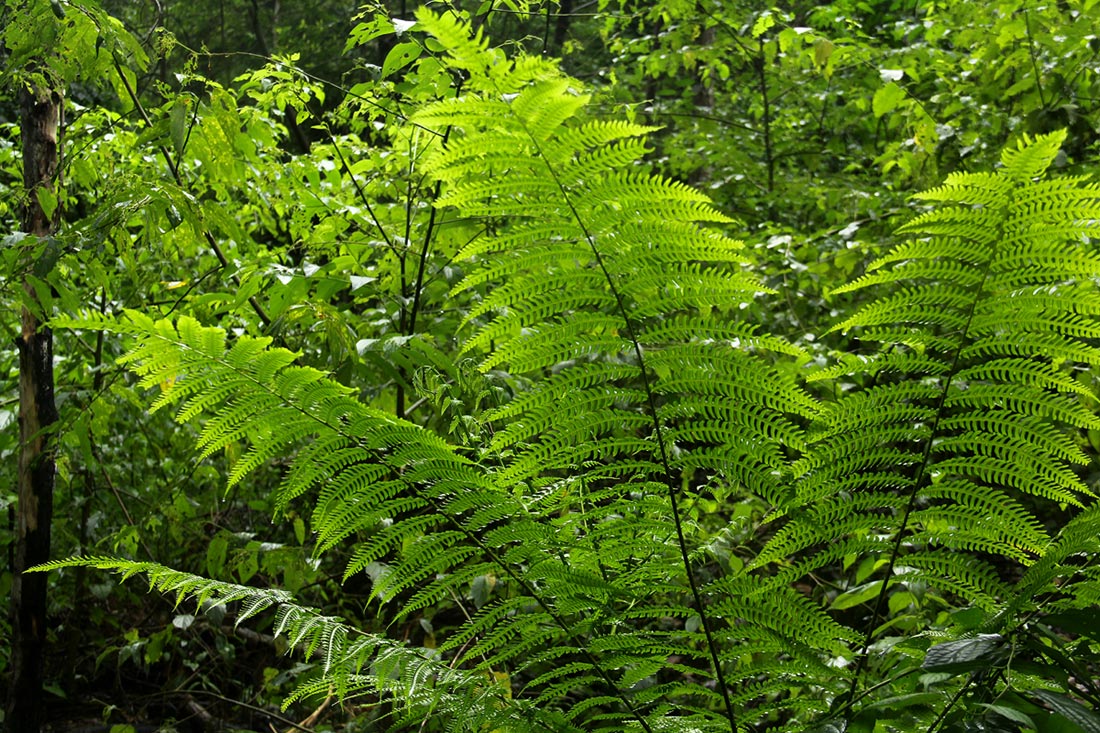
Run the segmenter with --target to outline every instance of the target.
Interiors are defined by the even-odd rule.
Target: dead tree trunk
[[[12,590],[13,644],[10,696],[7,718],[8,730],[37,733],[41,724],[41,694],[46,633],[47,575],[42,573],[23,575],[24,569],[49,560],[55,469],[53,425],[57,420],[54,392],[52,334],[32,309],[23,307],[21,335],[17,340],[20,358],[20,453],[19,457],[17,531]],[[56,178],[59,166],[58,136],[63,98],[53,89],[23,91],[21,118],[24,181],[26,197],[21,229],[39,240],[53,234],[58,220],[58,206],[48,216],[39,203],[38,190],[56,191]],[[35,292],[29,281],[23,282],[31,303],[36,303]]]

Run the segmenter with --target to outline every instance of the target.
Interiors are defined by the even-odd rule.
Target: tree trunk
[[[12,591],[13,635],[12,673],[7,722],[8,730],[24,733],[38,733],[41,723],[41,693],[43,673],[43,658],[47,629],[47,574],[40,573],[23,576],[24,569],[49,560],[55,470],[53,424],[58,420],[54,397],[52,333],[29,308],[23,307],[21,336],[17,339],[20,358],[20,426],[21,442],[19,459],[17,529]],[[60,93],[51,90],[23,91],[21,115],[24,184],[27,195],[22,224],[23,231],[36,238],[49,237],[55,229],[59,206],[47,217],[36,194],[39,189],[54,191],[59,159],[58,138],[62,100]],[[23,284],[31,303],[37,302],[30,281]]]
[[[567,36],[574,9],[574,4],[575,0],[559,0],[558,13],[556,20],[554,34],[553,45],[549,52],[554,53],[564,56],[563,49]]]

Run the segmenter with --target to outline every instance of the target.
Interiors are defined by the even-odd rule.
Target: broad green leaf
[[[1019,723],[1029,728],[1034,728],[1035,724],[1029,716],[1022,712],[1012,707],[1001,704],[982,704],[982,706],[995,713],[1014,722]]]
[[[223,535],[217,535],[211,541],[207,549],[206,565],[207,573],[213,577],[217,577],[222,574],[226,562],[228,543],[227,538]]]
[[[1100,624],[1096,610],[1073,609],[1050,615],[1042,619],[1043,623],[1080,636],[1085,636],[1100,642]],[[1089,430],[1090,434],[1094,432],[1100,432]]]
[[[388,17],[379,15],[366,22],[359,23],[351,32],[345,46],[345,53],[357,46],[363,45],[376,38],[395,32],[395,27]]]
[[[241,583],[246,583],[259,571],[258,552],[255,548],[246,551],[237,564],[236,569]]]
[[[907,591],[902,591],[891,594],[888,603],[891,615],[896,615],[907,609],[911,605],[916,601],[913,594]]]
[[[41,186],[35,189],[36,197],[46,219],[52,219],[56,210],[58,203],[58,198],[52,189],[44,186]]]
[[[46,238],[41,254],[35,259],[33,273],[35,277],[43,279],[47,278],[53,270],[55,265],[65,252],[63,244],[55,237],[50,236]]]
[[[893,81],[892,80],[875,92],[872,102],[872,109],[875,117],[880,118],[884,115],[894,110],[897,106],[906,96],[905,91]]]
[[[932,706],[943,702],[943,695],[938,692],[915,692],[891,697],[880,700],[867,706],[868,710],[880,709],[885,710],[891,710],[909,707]]]
[[[1030,692],[1034,697],[1045,703],[1058,714],[1062,716],[1078,727],[1085,733],[1100,733],[1100,715],[1074,700],[1064,695],[1041,689]]]
[[[848,724],[846,720],[832,720],[826,721],[808,730],[807,733],[846,733],[848,730]]]
[[[415,27],[417,22],[414,20],[405,20],[394,18],[392,20],[394,31],[397,37],[401,37],[405,33]]]
[[[382,68],[382,78],[386,78],[395,72],[406,66],[419,57],[422,51],[422,47],[418,44],[413,42],[408,42],[395,45],[387,55]]]
[[[350,278],[351,292],[355,292],[359,290],[372,282],[376,281],[378,279],[373,277],[359,276],[352,275]]]
[[[491,575],[479,575],[471,582],[471,595],[476,607],[480,609],[488,601],[493,589],[496,584],[496,578]]]
[[[883,580],[879,580],[858,586],[842,593],[836,597],[831,605],[832,610],[842,610],[854,607],[870,601],[877,597],[882,586]]]
[[[177,614],[173,619],[172,623],[173,627],[181,630],[185,630],[191,626],[196,618],[191,614]]]
[[[177,100],[173,106],[170,113],[170,135],[173,147],[177,157],[182,156],[185,148],[188,113],[187,107],[182,100]]]
[[[940,644],[930,647],[921,666],[925,669],[959,674],[981,669],[987,669],[997,665],[1007,657],[1007,650],[1002,636],[998,634],[982,634],[972,638]]]

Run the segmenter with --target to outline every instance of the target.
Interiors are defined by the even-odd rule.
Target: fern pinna
[[[897,599],[924,584],[972,603],[983,614],[964,628],[943,623],[936,631],[1008,639],[1040,609],[1070,612],[1097,598],[1096,573],[1074,559],[1096,550],[1097,511],[1086,508],[1058,534],[1036,520],[1038,501],[1082,507],[1092,495],[1069,467],[1085,459],[1071,429],[1100,427],[1074,364],[1095,365],[1096,260],[1075,243],[1098,221],[1093,189],[1076,180],[1038,181],[1060,142],[1056,135],[1013,149],[996,174],[956,176],[924,197],[941,205],[902,229],[914,237],[850,287],[893,286],[892,291],[836,327],[888,347],[850,355],[810,379],[837,381],[840,399],[819,403],[793,381],[798,350],[740,320],[741,305],[766,291],[749,270],[740,244],[705,226],[731,223],[693,189],[649,174],[643,165],[645,126],[586,117],[587,95],[548,61],[528,56],[509,61],[458,22],[422,11],[417,20],[448,52],[440,62],[465,76],[462,95],[418,110],[410,124],[450,130],[424,163],[442,185],[438,205],[486,227],[456,258],[466,277],[457,287],[476,302],[464,323],[462,353],[521,385],[513,399],[481,417],[487,440],[471,449],[374,408],[264,338],[235,337],[185,318],[60,319],[57,325],[103,329],[137,337],[125,360],[181,419],[206,418],[198,444],[206,456],[239,439],[252,445],[228,477],[231,485],[274,456],[293,456],[278,496],[284,505],[309,493],[318,553],[351,544],[347,576],[369,571],[378,598],[402,597],[405,618],[452,598],[469,598],[471,585],[492,577],[496,587],[433,653],[357,631],[269,592],[252,591],[147,564],[100,558],[67,561],[150,575],[155,588],[201,599],[244,602],[242,617],[281,603],[277,627],[308,651],[323,654],[325,678],[303,689],[378,694],[399,704],[394,729],[470,730],[707,731],[844,726],[882,708],[867,669],[922,658],[928,639],[896,646],[883,662],[882,621],[905,619]],[[732,519],[697,509],[733,500],[768,511],[764,537],[731,554]],[[923,692],[912,719],[935,727],[958,698],[948,689]],[[842,595],[814,593],[813,584],[839,566],[855,569]]]

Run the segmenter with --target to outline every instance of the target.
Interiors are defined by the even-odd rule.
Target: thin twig
[[[118,76],[135,108],[148,128],[152,129],[153,124],[136,93],[125,75],[117,58],[113,58],[113,63]],[[164,144],[158,146],[177,185],[183,190],[187,190],[179,171],[178,163]],[[229,262],[210,230],[204,226],[201,233],[223,268],[228,270]],[[255,296],[249,296],[248,301],[260,320],[265,329],[269,327],[272,321]],[[230,277],[236,285],[240,287],[240,281],[235,273],[231,273]]]

